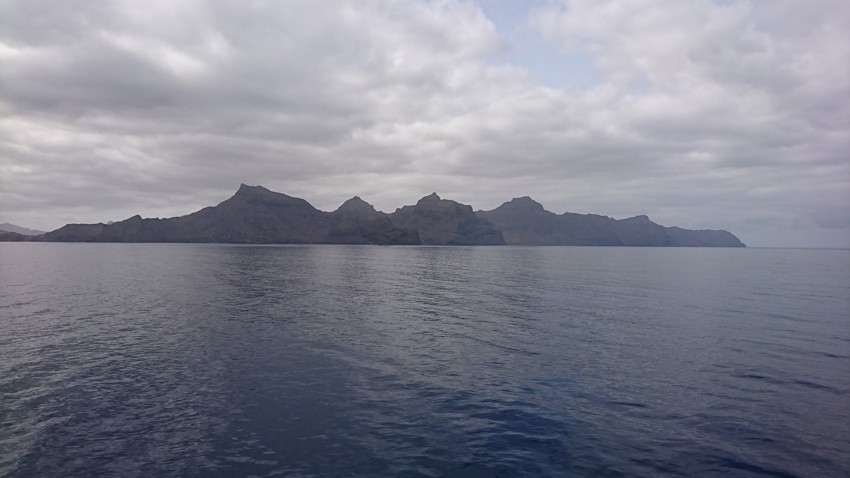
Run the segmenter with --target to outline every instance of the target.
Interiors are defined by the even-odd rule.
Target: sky
[[[752,247],[850,247],[850,27],[850,2],[843,0],[792,0],[334,1],[0,0],[0,221],[48,231],[66,224],[118,221],[140,213],[144,217],[178,217],[229,198],[243,182],[302,198],[328,212],[356,194],[386,213],[432,193],[488,211],[513,198],[529,195],[553,212],[595,213],[622,218],[645,214],[659,224],[696,229],[728,229]]]

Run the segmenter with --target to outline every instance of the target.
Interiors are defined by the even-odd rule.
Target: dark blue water
[[[454,476],[850,476],[850,251],[686,249],[462,247],[263,247],[210,245],[0,244],[0,476]]]

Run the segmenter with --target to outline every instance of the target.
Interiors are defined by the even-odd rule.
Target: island
[[[436,192],[424,197],[415,204],[402,207],[391,213],[382,213],[357,196],[345,201],[337,210],[330,212],[320,211],[305,200],[257,186],[242,184],[233,196],[219,204],[183,216],[168,218],[143,218],[137,215],[115,223],[71,224],[39,235],[25,235],[16,231],[0,232],[0,241],[76,242],[214,243],[269,244],[363,244],[386,245],[479,245],[713,247],[746,247],[736,236],[726,230],[690,230],[656,224],[645,215],[619,220],[600,215],[568,213],[558,214],[545,210],[542,205],[529,197],[515,198],[490,211],[473,211],[471,206],[439,197]]]

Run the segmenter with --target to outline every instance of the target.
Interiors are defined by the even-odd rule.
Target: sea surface
[[[668,476],[813,477],[850,476],[850,250],[541,247],[237,246],[233,245],[0,243],[0,477],[157,476],[411,477]]]

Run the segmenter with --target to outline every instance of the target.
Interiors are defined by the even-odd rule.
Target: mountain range
[[[545,210],[541,204],[528,197],[516,198],[490,211],[473,211],[471,206],[441,198],[435,193],[424,197],[415,204],[402,207],[389,214],[378,211],[359,197],[349,199],[333,212],[320,211],[302,199],[271,191],[261,186],[248,186],[243,184],[232,197],[215,206],[205,208],[185,216],[161,219],[136,216],[110,224],[69,224],[51,232],[29,236],[16,231],[0,232],[0,241],[93,242],[162,242],[314,244],[447,245],[541,245],[746,247],[737,237],[725,230],[689,230],[658,225],[644,215],[618,220],[606,216],[570,213],[556,214]]]
[[[0,223],[0,232],[11,232],[16,233],[27,236],[32,236],[44,234],[44,231],[29,229],[6,222],[4,223]]]

